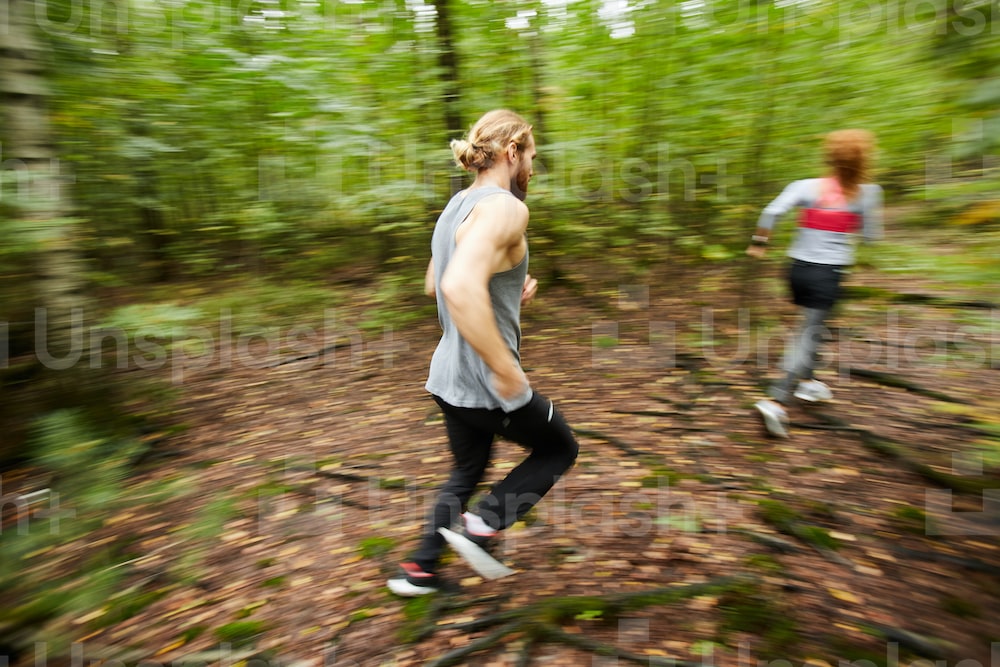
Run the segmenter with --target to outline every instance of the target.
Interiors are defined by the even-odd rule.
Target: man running
[[[465,140],[452,140],[451,147],[458,165],[477,174],[473,185],[452,197],[436,223],[425,284],[427,295],[436,297],[442,336],[432,358],[426,387],[443,412],[453,462],[449,478],[440,491],[417,549],[400,567],[400,574],[386,583],[395,594],[410,596],[432,593],[441,587],[436,568],[446,540],[483,576],[494,578],[510,572],[486,552],[494,538],[530,510],[575,461],[579,447],[567,423],[549,400],[533,391],[520,364],[520,306],[534,298],[538,283],[528,275],[528,209],[524,202],[536,152],[531,126],[518,113],[494,109],[478,120]],[[483,497],[473,512],[466,505],[485,474],[496,434],[527,448],[529,455]],[[458,534],[448,530],[462,519]]]

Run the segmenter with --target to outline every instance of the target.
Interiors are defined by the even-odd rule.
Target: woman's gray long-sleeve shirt
[[[856,232],[811,227],[801,220],[798,232],[788,252],[789,257],[810,263],[846,266],[854,263]],[[765,207],[758,221],[758,228],[772,229],[776,220],[794,208],[830,210],[817,204],[820,199],[822,179],[816,178],[795,181],[787,186],[781,194]],[[846,208],[836,209],[858,216],[860,220],[859,230],[863,241],[872,241],[882,238],[882,209],[883,195],[882,188],[876,184],[862,184],[858,195],[846,204]]]

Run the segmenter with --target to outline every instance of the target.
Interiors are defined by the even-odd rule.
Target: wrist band
[[[769,238],[765,236],[757,235],[753,235],[751,238],[751,243],[754,245],[767,245],[769,242]]]

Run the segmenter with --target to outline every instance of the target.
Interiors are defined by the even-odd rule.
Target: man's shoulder
[[[486,214],[497,217],[516,224],[527,221],[529,213],[527,205],[508,191],[502,189],[484,195],[482,199],[477,203],[476,208]]]

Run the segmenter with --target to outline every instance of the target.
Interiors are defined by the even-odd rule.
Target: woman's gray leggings
[[[826,329],[824,323],[831,309],[827,308],[814,308],[802,307],[803,318],[802,325],[791,345],[786,347],[782,367],[786,374],[783,379],[771,387],[769,393],[772,398],[781,403],[787,403],[798,381],[812,379],[818,356],[818,349]]]

